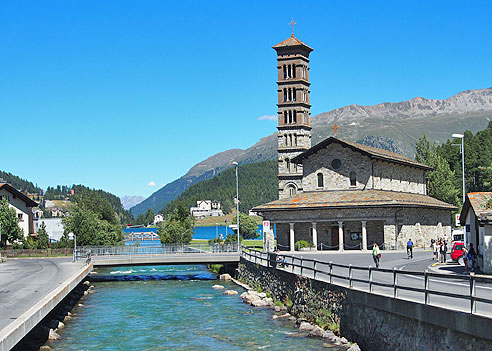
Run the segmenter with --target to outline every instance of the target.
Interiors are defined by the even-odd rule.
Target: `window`
[[[335,159],[333,160],[332,160],[331,164],[332,168],[336,170],[340,168],[341,166],[341,161],[339,159]]]
[[[284,161],[286,161],[286,172],[289,173],[290,171],[290,161],[288,158]]]
[[[350,186],[356,186],[356,173],[353,171],[351,171],[349,176],[350,178]]]
[[[287,90],[285,87],[283,90],[283,101],[286,102],[287,100]]]
[[[287,77],[286,65],[283,65],[283,78],[286,79]]]
[[[288,192],[289,196],[293,196],[296,195],[296,189],[294,185],[289,185],[288,188]]]
[[[317,184],[318,188],[323,188],[324,186],[323,175],[322,173],[318,173],[317,176]]]
[[[288,65],[288,78],[291,78],[292,77],[291,72],[291,65]]]
[[[296,78],[296,65],[294,64],[292,65],[293,77]]]
[[[19,221],[22,221],[23,219],[23,214],[22,213],[18,213],[17,216]]]
[[[296,101],[296,88],[293,88],[293,101]]]
[[[287,111],[284,111],[284,124],[287,124],[288,122]]]
[[[297,123],[297,111],[294,110],[293,119],[293,123]]]

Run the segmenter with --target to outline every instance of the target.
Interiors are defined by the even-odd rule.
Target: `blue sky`
[[[443,99],[463,90],[492,87],[492,20],[492,1],[243,1],[10,1],[0,2],[0,168],[33,181],[42,187],[59,184],[81,184],[106,190],[119,195],[149,195],[161,186],[183,175],[196,163],[218,152],[233,148],[248,148],[262,137],[275,132],[276,122],[259,117],[276,115],[276,56],[272,46],[290,36],[290,19],[294,16],[296,36],[316,50],[311,55],[311,99],[313,115],[350,104],[366,105],[405,100],[418,96]]]

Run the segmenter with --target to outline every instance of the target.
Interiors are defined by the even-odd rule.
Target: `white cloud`
[[[267,120],[276,121],[278,117],[276,116],[278,115],[263,115],[258,118],[258,120]]]
[[[148,183],[149,188],[150,187],[153,187],[157,185],[154,181],[152,181]]]

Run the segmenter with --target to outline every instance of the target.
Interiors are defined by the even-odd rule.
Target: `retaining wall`
[[[269,291],[278,299],[284,301],[288,298],[292,301],[292,313],[314,323],[321,310],[329,310],[335,317],[340,326],[340,334],[353,342],[357,342],[362,349],[367,351],[424,350],[432,351],[453,350],[468,350],[481,351],[492,350],[492,319],[437,307],[342,287],[308,278],[280,270],[255,264],[242,258],[238,270],[238,277],[251,286],[259,286],[265,291]]]

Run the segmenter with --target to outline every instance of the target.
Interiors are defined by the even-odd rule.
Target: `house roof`
[[[301,46],[309,50],[309,52],[313,51],[313,49],[298,39],[293,35],[292,36],[285,40],[273,46],[274,49],[282,48],[287,47]]]
[[[314,209],[327,209],[371,207],[419,207],[440,209],[457,210],[455,206],[441,201],[426,195],[380,190],[338,190],[334,191],[317,191],[300,193],[292,197],[278,200],[255,207],[251,210],[264,212],[268,211],[281,210]]]
[[[473,192],[467,194],[460,216],[460,218],[465,219],[467,215],[470,208],[472,208],[478,220],[484,222],[492,222],[492,205],[488,205],[492,202],[492,192]]]
[[[292,159],[292,162],[300,164],[305,159],[324,148],[333,143],[337,143],[352,150],[368,156],[373,159],[377,159],[423,169],[426,170],[430,170],[433,168],[397,153],[356,143],[347,141],[334,137],[329,137]]]
[[[7,183],[0,183],[0,189],[3,189],[9,192],[26,203],[27,207],[34,207],[38,206],[38,203],[37,203],[24,194],[19,191]]]

